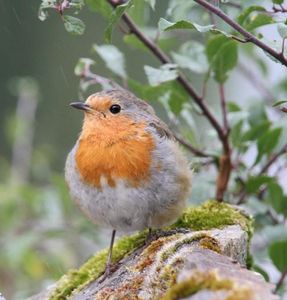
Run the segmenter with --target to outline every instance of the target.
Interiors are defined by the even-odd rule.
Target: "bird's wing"
[[[161,138],[165,138],[173,140],[175,140],[175,138],[173,134],[166,124],[163,121],[156,117],[153,121],[149,123],[149,126],[153,127],[156,131],[156,132]]]

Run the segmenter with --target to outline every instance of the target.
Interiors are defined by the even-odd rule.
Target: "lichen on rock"
[[[243,300],[249,299],[252,293],[251,288],[239,288],[235,285],[233,281],[229,279],[223,279],[219,277],[216,271],[213,270],[208,272],[201,272],[197,271],[191,276],[187,279],[181,282],[175,284],[162,296],[160,300],[175,300],[182,299],[197,293],[202,290],[208,290],[215,291],[222,290],[227,293],[228,300],[234,300],[245,299]]]

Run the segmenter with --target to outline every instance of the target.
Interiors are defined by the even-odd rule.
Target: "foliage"
[[[269,249],[269,253],[272,260],[279,271],[284,272],[287,270],[287,259],[286,254],[287,240],[283,240],[285,241],[277,241],[270,245]]]
[[[91,242],[95,242],[97,238],[95,226],[91,226],[88,221],[83,217],[71,203],[63,176],[51,169],[51,151],[46,147],[32,147],[34,131],[34,125],[32,121],[39,101],[39,86],[33,78],[16,78],[9,83],[11,90],[18,100],[16,113],[7,120],[6,138],[11,142],[11,165],[5,157],[0,156],[1,163],[0,178],[0,218],[1,222],[0,233],[0,289],[7,299],[25,299],[59,278],[66,269],[71,267],[74,263],[79,264],[82,260],[78,253],[83,245],[89,246],[86,239],[88,235]]]
[[[131,0],[127,1],[105,0],[42,0],[39,9],[39,19],[51,22],[58,17],[63,23],[63,28],[77,36],[96,29],[85,27],[86,20],[81,17],[82,10],[89,9],[94,15],[95,25],[98,20],[106,20],[106,29],[102,31],[102,40],[91,40],[93,52],[90,58],[81,58],[75,69],[76,75],[80,77],[80,93],[85,96],[96,89],[116,87],[119,83],[151,103],[166,121],[191,156],[194,169],[194,182],[191,202],[200,202],[216,195],[218,200],[241,205],[254,215],[256,225],[254,252],[255,269],[260,271],[278,285],[276,274],[282,276],[286,270],[280,255],[287,252],[286,242],[276,242],[286,238],[287,197],[286,192],[286,141],[287,83],[286,76],[272,78],[274,68],[286,75],[287,57],[286,37],[287,33],[286,13],[287,5],[285,0],[250,0],[218,1],[218,6],[211,5],[211,1],[198,0],[182,1]],[[70,240],[62,238],[67,232],[71,221],[75,231],[82,223],[85,231],[92,232],[93,228],[77,215],[72,211],[62,179],[48,167],[49,154],[42,149],[34,148],[32,155],[30,176],[25,182],[17,183],[10,176],[9,160],[1,157],[1,178],[6,178],[0,186],[0,213],[4,226],[0,228],[2,245],[8,238],[17,245],[0,254],[1,272],[6,262],[5,270],[11,278],[19,271],[22,282],[17,288],[48,278],[54,280],[69,267],[65,257],[76,255],[68,245]],[[14,124],[20,122],[17,115],[7,121],[7,132],[12,154],[17,137],[21,136],[21,130]],[[107,79],[95,73],[103,61],[106,66]],[[63,224],[55,225],[47,216],[59,214]],[[286,290],[284,277],[279,284],[278,289],[282,294]],[[266,262],[266,258],[278,268],[278,274],[273,271]],[[30,227],[22,228],[23,219],[32,219]],[[55,243],[55,251],[47,252],[46,244]],[[81,237],[77,233],[73,240],[73,247],[79,243]],[[36,232],[29,232],[30,228],[37,228]],[[259,238],[264,242],[256,244]],[[246,93],[247,88],[254,93]],[[35,268],[27,268],[31,263]],[[19,236],[23,230],[25,235]]]

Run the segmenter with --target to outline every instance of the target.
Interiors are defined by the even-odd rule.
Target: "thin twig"
[[[245,43],[249,43],[249,40],[240,38],[240,37],[234,35],[230,35],[230,36],[232,39],[244,44]]]
[[[215,156],[210,154],[206,153],[203,151],[199,149],[198,149],[192,145],[184,139],[178,135],[174,133],[173,133],[176,140],[191,152],[196,156],[198,157],[202,157],[206,158],[210,157],[214,159],[215,159]]]
[[[102,86],[102,88],[110,86],[108,87],[112,88],[123,89],[123,87],[119,85],[119,84],[112,80],[94,73],[91,70],[92,63],[88,62],[85,63],[83,70],[80,75],[81,78],[85,81],[92,85],[93,84],[98,84]]]
[[[265,173],[266,173],[273,163],[275,163],[279,157],[286,153],[287,153],[287,144],[285,145],[284,145],[280,151],[279,151],[269,159],[267,163],[264,165],[259,173],[259,175],[261,175]]]
[[[281,55],[284,57],[285,49],[285,44],[286,38],[283,38],[282,41]]]
[[[214,6],[208,2],[204,0],[193,0],[197,3],[209,11],[213,12],[215,14],[246,38],[246,40],[254,44],[266,52],[279,61],[284,65],[287,66],[287,60],[281,52],[278,52],[257,38],[236,22],[234,21],[227,15],[221,10],[217,7]]]
[[[262,168],[258,173],[257,177],[258,176],[262,175],[267,172],[272,165],[278,160],[278,158],[287,153],[287,143],[286,145],[282,147],[282,149],[272,156],[268,161]],[[245,189],[244,191],[244,184],[241,189],[239,199],[237,203],[237,204],[241,204],[245,202],[245,197],[246,199],[247,193]],[[263,194],[265,191],[265,190],[260,192],[258,198],[261,199],[262,199]]]
[[[287,275],[287,269],[286,267],[285,271],[282,272],[280,277],[276,285],[275,291],[277,292],[283,284],[285,279]]]
[[[281,13],[286,13],[287,12],[287,8],[286,8],[281,5],[280,4],[280,8],[279,8],[274,5],[273,6],[272,8],[273,12],[278,13],[278,12]]]

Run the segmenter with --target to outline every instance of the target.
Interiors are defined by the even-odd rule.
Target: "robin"
[[[110,90],[93,94],[84,102],[74,102],[69,105],[84,112],[84,120],[82,130],[76,143],[66,159],[65,176],[72,197],[86,215],[95,223],[112,229],[112,234],[104,278],[110,273],[112,257],[112,251],[116,230],[128,232],[138,230],[157,228],[170,224],[180,216],[183,210],[190,191],[191,172],[187,161],[181,152],[177,143],[167,125],[157,117],[152,107],[129,92],[124,90]]]

